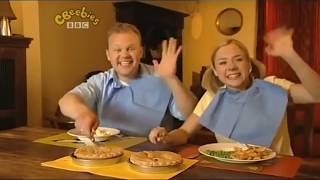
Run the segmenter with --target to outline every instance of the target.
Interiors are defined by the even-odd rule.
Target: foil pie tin
[[[134,170],[138,172],[147,173],[155,174],[170,173],[175,172],[181,170],[183,166],[181,165],[184,163],[180,163],[176,165],[166,166],[158,166],[154,167],[148,166],[144,166],[133,164],[129,158],[128,162],[129,166]]]
[[[119,156],[111,158],[99,159],[87,159],[77,158],[73,153],[69,156],[71,156],[72,160],[73,163],[81,166],[93,167],[102,166],[106,166],[115,164],[119,162],[123,156],[123,154]]]

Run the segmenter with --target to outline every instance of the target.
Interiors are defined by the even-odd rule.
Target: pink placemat
[[[209,157],[201,156],[198,158],[201,162],[197,163],[197,166],[207,167],[219,169],[232,170],[232,171],[249,172],[259,174],[270,175],[290,178],[295,177],[303,161],[301,158],[292,156],[278,156],[274,159],[262,162],[250,164],[237,164],[222,162]]]
[[[241,172],[247,172],[259,174],[270,175],[290,178],[295,177],[299,169],[303,162],[303,159],[298,157],[292,156],[278,156],[274,159],[257,163],[247,164],[238,164],[222,162],[210,157],[207,157],[199,154],[198,147],[200,146],[188,144],[189,145],[179,146],[175,150],[185,158],[195,158],[200,161],[195,166],[199,166],[220,169],[229,170]]]

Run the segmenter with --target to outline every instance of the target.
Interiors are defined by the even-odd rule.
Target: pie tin
[[[147,173],[155,174],[170,173],[175,172],[181,170],[183,166],[181,165],[183,164],[182,162],[176,165],[164,166],[155,166],[157,167],[144,166],[133,164],[129,158],[128,162],[129,166],[134,170],[138,172]]]
[[[123,155],[123,154],[112,158],[96,159],[89,159],[77,158],[73,153],[69,156],[71,156],[72,160],[73,163],[81,166],[91,167],[102,166],[107,166],[112,165],[118,163],[121,159]]]

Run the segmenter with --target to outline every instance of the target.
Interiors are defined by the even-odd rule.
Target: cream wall
[[[18,34],[23,34],[23,18],[22,5],[21,1],[10,1],[10,3],[15,15],[17,18],[16,20],[12,20],[10,24],[11,24],[11,28],[13,32],[11,33]]]
[[[41,126],[43,117],[47,114],[55,111],[58,99],[66,92],[83,80],[83,76],[88,72],[94,70],[101,70],[111,66],[106,63],[105,53],[106,41],[106,31],[115,21],[115,15],[112,2],[108,1],[66,1],[11,1],[13,9],[18,19],[12,22],[12,27],[13,33],[23,34],[34,39],[30,47],[27,51],[27,78],[28,100],[28,125],[33,126]],[[256,0],[213,0],[211,1],[175,1],[152,1],[144,2],[158,6],[190,14],[185,20],[185,26],[183,34],[183,55],[184,59],[183,66],[183,74],[184,85],[189,88],[191,84],[191,79],[192,71],[199,72],[202,65],[209,65],[210,61],[210,56],[214,46],[218,44],[224,39],[229,37],[221,35],[215,27],[214,21],[218,13],[225,8],[232,7],[239,9],[243,13],[244,21],[243,28],[234,37],[244,42],[248,46],[250,54],[254,55],[256,27]],[[58,26],[54,21],[54,17],[66,10],[73,9],[79,9],[83,7],[92,12],[100,21],[97,26],[90,25],[90,29],[66,29],[66,25]],[[73,17],[70,21],[84,21],[77,17]]]
[[[41,122],[43,110],[43,108],[41,105],[43,101],[42,96],[43,89],[41,87],[42,83],[42,78],[41,74],[43,71],[42,67],[40,47],[41,47],[39,26],[39,17],[40,15],[38,10],[39,8],[38,3],[34,1],[29,1],[29,2],[22,4],[22,8],[23,12],[24,22],[28,22],[29,19],[33,19],[33,23],[23,23],[23,34],[27,37],[32,37],[33,39],[27,53],[27,88],[28,122],[28,126],[41,126]]]
[[[12,24],[12,32],[33,38],[30,48],[27,51],[27,69],[28,123],[29,126],[42,126],[42,121],[44,116],[55,111],[58,100],[61,96],[83,80],[85,74],[94,70],[103,70],[110,67],[106,60],[105,54],[106,40],[106,31],[115,21],[115,16],[112,3],[99,1],[92,2],[74,1],[64,2],[66,1],[44,1],[40,2],[36,1],[12,1],[11,4],[17,18]],[[65,24],[60,26],[55,23],[54,17],[66,10],[75,9],[80,9],[84,7],[101,21],[94,27],[91,23],[89,29],[67,29]],[[69,21],[87,21],[77,17],[73,16]]]
[[[11,3],[17,19],[12,22],[12,32],[15,34],[22,34],[27,37],[32,37],[33,39],[27,51],[26,73],[27,77],[27,110],[28,120],[27,122],[29,126],[42,126],[41,118],[42,120],[42,90],[41,86],[42,82],[41,78],[42,67],[41,69],[40,48],[40,43],[39,20],[38,2],[34,1],[28,1],[24,2],[20,1],[13,1]],[[31,18],[34,21],[31,23],[24,23],[30,21]]]
[[[115,16],[112,4],[98,1],[94,2],[73,1],[67,2],[45,1],[40,3],[39,9],[41,14],[40,19],[41,45],[42,72],[43,106],[44,114],[48,114],[56,109],[59,98],[76,85],[84,80],[84,75],[89,72],[95,70],[104,70],[108,67],[106,63],[105,49],[107,44],[106,35],[107,30],[115,21]],[[65,24],[61,25],[57,25],[54,20],[55,16],[67,10],[73,9],[74,10],[81,9],[85,7],[87,13],[91,12],[100,20],[97,25],[89,24],[89,29],[67,29]],[[71,22],[80,21],[91,21],[77,16],[73,16],[69,21]]]

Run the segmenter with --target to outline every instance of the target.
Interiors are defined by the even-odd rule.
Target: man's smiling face
[[[122,80],[126,82],[128,82],[136,78],[138,74],[139,70],[139,66],[143,53],[143,49],[140,42],[139,38],[135,33],[131,32],[125,32],[123,33],[115,33],[110,36],[108,40],[108,44],[109,44],[108,48],[106,51],[108,59],[111,63],[117,74],[120,80]]]

